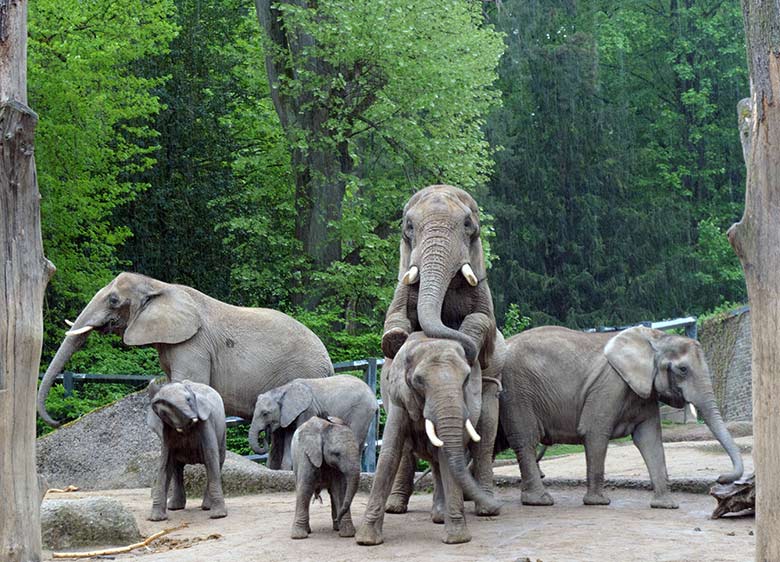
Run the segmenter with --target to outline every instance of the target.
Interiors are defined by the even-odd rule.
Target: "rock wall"
[[[750,312],[748,306],[734,311],[722,314],[704,321],[699,332],[699,338],[705,353],[712,374],[715,393],[724,421],[752,421],[752,406],[751,335]]]

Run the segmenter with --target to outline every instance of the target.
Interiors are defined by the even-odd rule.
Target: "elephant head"
[[[447,185],[432,185],[414,194],[404,208],[398,280],[405,285],[419,284],[418,290],[417,313],[420,326],[428,337],[451,339],[462,343],[469,362],[473,362],[478,351],[476,342],[465,334],[445,325],[442,319],[442,306],[449,286],[467,286],[476,287],[486,279],[486,269],[480,235],[479,209],[474,199],[466,191]],[[490,300],[489,292],[482,292],[478,298]],[[484,306],[492,313],[492,302],[485,302]]]
[[[81,348],[90,332],[113,333],[120,335],[126,345],[145,345],[158,343],[173,344],[185,341],[195,335],[201,326],[201,318],[195,301],[182,287],[161,282],[143,275],[123,272],[97,293],[77,317],[57,351],[45,374],[38,393],[37,404],[39,416],[50,425],[57,427],[59,423],[51,418],[46,411],[45,402],[54,380],[74,353]]]
[[[259,395],[256,402],[248,437],[251,448],[258,454],[264,454],[267,450],[267,436],[269,432],[288,427],[306,410],[311,406],[314,398],[312,391],[304,382],[295,381]],[[267,433],[264,445],[260,447],[258,435],[263,432]]]
[[[741,454],[724,423],[716,403],[709,369],[700,344],[689,338],[667,334],[661,331],[639,326],[624,331],[610,340],[605,347],[604,352],[609,363],[636,394],[646,399],[654,396],[673,407],[683,407],[687,403],[693,404],[703,417],[705,422],[729,455],[733,465],[733,471],[719,476],[718,481],[722,483],[734,482],[743,474],[743,464]]]
[[[360,456],[358,444],[353,432],[343,420],[335,417],[328,417],[327,420],[319,417],[312,417],[296,431],[293,444],[295,463],[300,462],[304,456],[315,468],[320,468],[324,463],[329,466],[338,470],[344,477],[346,481],[346,489],[343,502],[337,515],[339,521],[346,514],[358,488],[360,476]]]
[[[404,347],[403,382],[404,388],[398,394],[413,422],[423,422],[427,436],[433,446],[440,449],[445,461],[454,477],[463,490],[474,499],[478,499],[488,505],[495,505],[495,500],[485,494],[473,478],[466,465],[465,448],[469,439],[476,441],[481,439],[473,426],[480,414],[482,393],[481,380],[481,368],[478,361],[470,366],[466,359],[463,348],[455,341],[442,339],[430,339],[419,333],[411,334]]]
[[[208,419],[211,414],[211,408],[208,403],[200,404],[190,381],[175,382],[159,385],[152,380],[147,391],[150,397],[151,405],[150,413],[147,417],[147,423],[162,440],[163,432],[163,425],[170,427],[180,433],[187,431],[193,426]]]

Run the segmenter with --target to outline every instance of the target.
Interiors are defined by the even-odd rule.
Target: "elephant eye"
[[[684,375],[687,374],[688,370],[688,367],[684,365],[683,365],[679,367],[679,370],[680,374]]]
[[[112,294],[111,296],[110,294],[108,301],[110,306],[114,307],[118,306],[119,302],[119,298],[116,295]]]

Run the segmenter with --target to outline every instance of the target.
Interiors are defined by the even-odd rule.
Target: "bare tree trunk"
[[[742,219],[728,230],[729,239],[743,266],[751,307],[754,440],[754,457],[756,477],[757,546],[756,561],[780,561],[780,481],[776,473],[780,460],[780,416],[776,410],[780,400],[780,242],[780,92],[780,4],[763,0],[742,0],[751,87],[751,98],[748,114],[749,134],[741,136],[746,159],[747,175],[745,210]],[[743,104],[739,110],[741,120],[745,119],[746,109]]]
[[[39,200],[33,152],[34,132],[38,117],[26,106],[26,30],[27,0],[0,0],[0,269],[0,404],[0,531],[0,560],[11,562],[39,561],[41,557],[40,503],[35,456],[35,399],[42,340],[42,307],[44,290],[54,269],[43,254],[40,224]]]

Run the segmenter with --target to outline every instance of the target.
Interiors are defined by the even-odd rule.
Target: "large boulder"
[[[50,499],[42,501],[41,510],[41,529],[44,548],[53,549],[67,549],[76,547],[109,546],[132,544],[142,539],[134,517],[131,512],[116,499],[100,496],[80,499]]]

